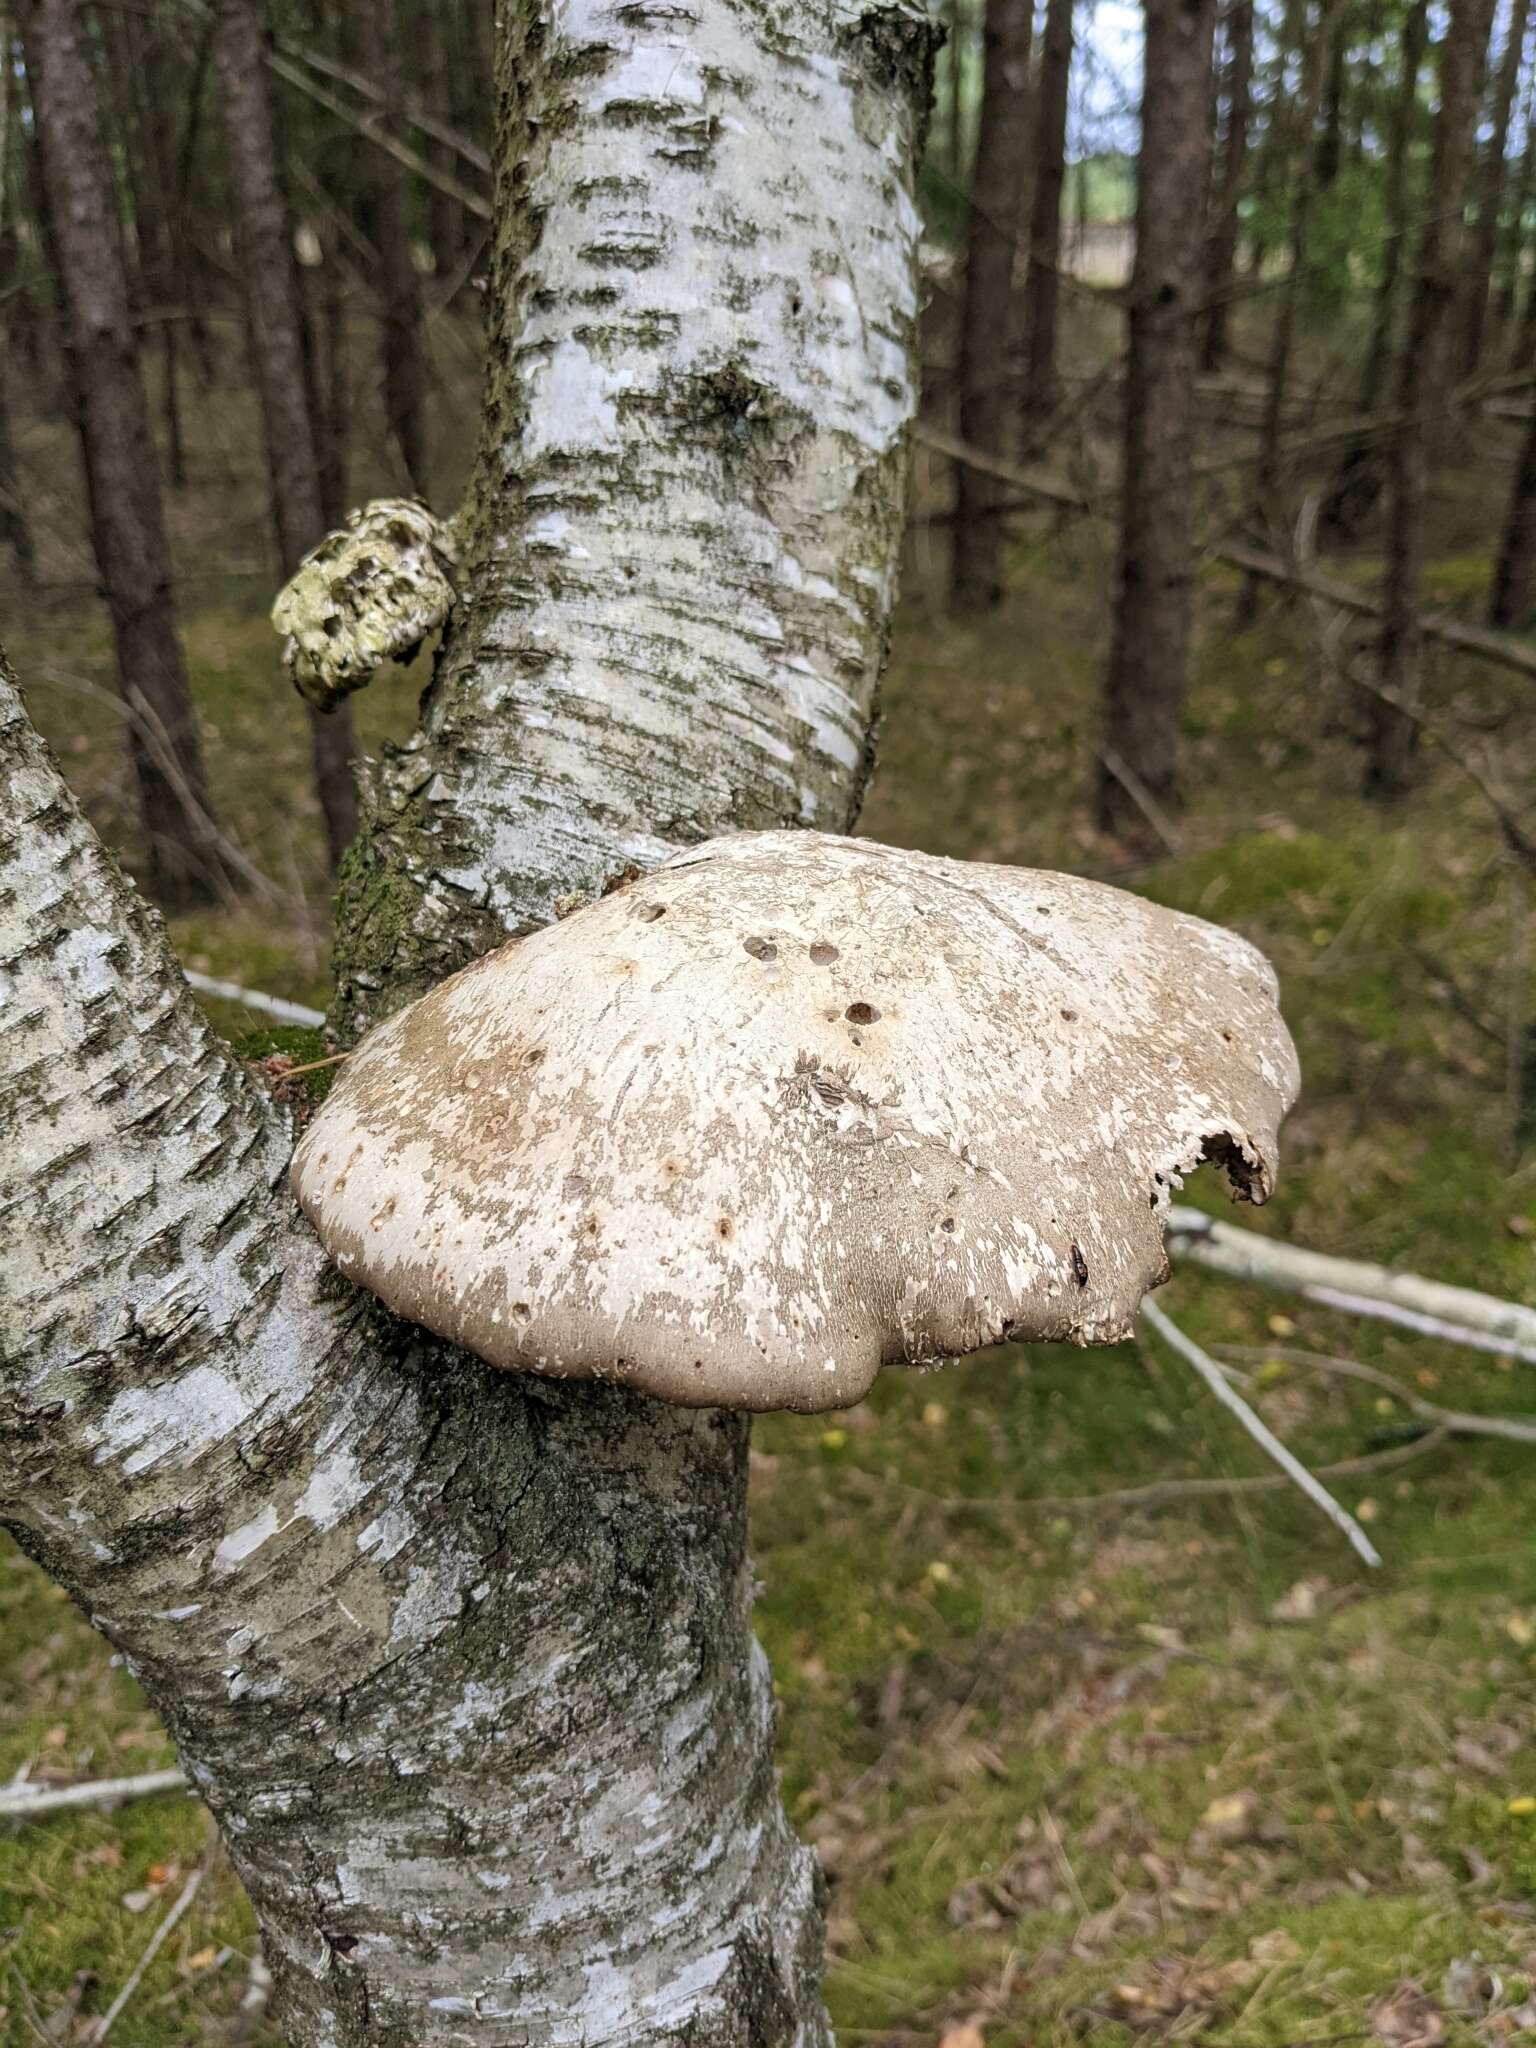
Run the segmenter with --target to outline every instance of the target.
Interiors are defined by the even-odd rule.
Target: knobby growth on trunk
[[[1215,11],[1214,0],[1148,0],[1135,261],[1129,296],[1129,355],[1126,381],[1122,513],[1118,579],[1104,710],[1105,755],[1098,786],[1098,816],[1106,830],[1142,832],[1147,798],[1162,807],[1177,803],[1179,746],[1186,678],[1192,577],[1191,494],[1194,383],[1208,157],[1206,120]]]
[[[93,547],[114,629],[117,664],[154,894],[169,907],[203,901],[218,888],[221,870],[179,634],[156,456],[148,419],[114,192],[78,0],[18,0],[17,13],[35,114],[45,215],[60,293],[70,388],[84,461]]]
[[[326,532],[326,521],[290,213],[283,187],[264,58],[265,28],[263,0],[218,0],[216,53],[246,297],[252,366],[259,395],[280,558],[285,577]],[[356,833],[358,814],[353,768],[354,745],[350,709],[344,704],[332,714],[309,713],[314,773],[333,867]]]
[[[0,1075],[9,1132],[0,1178],[0,1517],[118,1645],[166,1718],[256,1905],[284,2034],[298,2048],[507,2042],[538,2048],[823,2048],[818,1880],[778,1807],[769,1674],[750,1632],[742,1419],[494,1373],[389,1318],[330,1271],[284,1191],[291,1128],[194,1007],[152,915],[92,835],[32,730],[8,671],[0,682],[0,755],[11,800],[0,826]],[[555,19],[509,3],[498,25],[498,201],[483,452],[468,514],[470,576],[416,734],[382,769],[341,903],[339,1022],[348,1035],[499,939],[675,844],[744,825],[848,825],[858,804],[903,520],[907,434],[915,402],[917,220],[911,188],[931,39],[921,16],[804,1],[767,19],[708,0],[685,13],[584,0]]]
[[[1033,0],[985,0],[983,92],[968,220],[958,362],[960,437],[972,446],[1001,451],[1010,424],[1007,385],[1013,280],[1028,159],[1029,61],[1033,30]],[[997,481],[962,464],[957,466],[951,590],[952,609],[961,614],[994,607],[1002,596],[1000,487]]]

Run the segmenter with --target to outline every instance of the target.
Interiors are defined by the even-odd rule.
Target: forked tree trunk
[[[1206,296],[1200,366],[1210,374],[1219,369],[1226,358],[1229,312],[1235,278],[1239,225],[1239,207],[1246,180],[1251,102],[1254,30],[1254,0],[1229,0],[1225,21],[1224,125],[1222,129],[1219,183],[1207,246],[1204,289]]]
[[[0,681],[0,764],[11,800],[0,840],[0,1084],[14,1104],[0,1171],[0,1516],[118,1644],[166,1717],[257,1907],[280,2027],[293,2048],[824,2048],[819,1883],[779,1809],[769,1673],[750,1631],[743,1419],[493,1372],[388,1319],[329,1270],[281,1185],[292,1134],[181,988],[159,931],[96,842]],[[731,827],[849,823],[857,805],[902,533],[918,310],[914,152],[927,90],[928,26],[912,11],[793,2],[770,17],[707,0],[690,12],[601,4],[549,16],[528,0],[504,0],[499,32],[498,228],[483,450],[473,497],[470,581],[418,733],[384,771],[376,824],[348,865],[337,1014],[349,1031],[628,864]]]
[[[82,38],[77,0],[18,0],[17,13],[32,93],[49,225],[57,262],[72,386],[86,474],[93,546],[114,628],[119,685],[128,710],[128,731],[154,893],[171,908],[205,900],[219,885],[221,868],[211,824],[200,747],[180,641],[157,467],[131,317],[114,190],[103,142],[95,84]]]
[[[429,377],[424,343],[421,285],[413,257],[408,184],[399,163],[370,144],[355,157],[361,173],[360,201],[364,228],[377,254],[377,301],[382,340],[382,362],[386,421],[412,491],[424,496],[428,488],[426,401]],[[355,23],[362,66],[383,94],[381,119],[388,132],[403,127],[395,0],[368,0],[356,10]]]
[[[958,364],[960,433],[963,440],[990,451],[1003,447],[1009,422],[1008,373],[1013,281],[1027,162],[1027,106],[1034,0],[985,0],[983,92],[970,197]],[[965,615],[996,606],[1001,595],[999,482],[965,464],[957,464],[950,607]]]
[[[1073,0],[1048,0],[1038,81],[1025,312],[1025,358],[1022,414],[1026,454],[1057,401],[1057,333],[1061,232],[1069,90],[1073,48]]]
[[[1489,620],[1494,627],[1524,629],[1536,623],[1536,407],[1532,409],[1524,431],[1502,535],[1490,599]]]
[[[1371,697],[1365,791],[1372,797],[1392,800],[1408,788],[1417,730],[1414,716],[1422,691],[1423,642],[1421,593],[1431,433],[1452,377],[1452,319],[1465,270],[1465,233],[1459,208],[1472,165],[1483,70],[1493,0],[1453,0],[1439,54],[1439,105],[1413,296],[1397,370],[1395,398],[1398,418],[1390,438],[1389,507],[1380,656],[1381,685],[1388,698]]]
[[[1208,166],[1206,113],[1216,0],[1147,0],[1135,263],[1131,285],[1119,571],[1104,708],[1104,753],[1098,785],[1098,817],[1106,831],[1144,833],[1144,799],[1166,808],[1179,800],[1179,749],[1186,679],[1192,578],[1191,511],[1193,408],[1203,224]]]
[[[218,0],[216,51],[241,254],[253,367],[261,406],[280,556],[285,576],[326,532],[326,524],[290,216],[282,183],[263,54],[266,34],[263,0]],[[335,713],[309,712],[313,769],[333,869],[357,832],[358,812],[353,763],[355,749],[350,709],[344,702]]]

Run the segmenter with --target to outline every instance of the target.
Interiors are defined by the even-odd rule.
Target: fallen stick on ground
[[[175,1902],[156,1929],[134,1969],[92,2033],[88,2036],[94,2047],[105,2039],[110,2029],[135,1992],[160,1949],[194,1899],[203,1879],[204,1871],[200,1868],[192,1873]]]
[[[1383,1561],[1358,1521],[1341,1506],[1248,1405],[1224,1376],[1221,1368],[1150,1299],[1144,1300],[1140,1311],[1143,1321],[1193,1368],[1211,1392],[1310,1501],[1341,1531],[1359,1556],[1369,1565],[1378,1566]]]
[[[28,1821],[62,1811],[86,1808],[109,1808],[138,1799],[187,1788],[188,1781],[182,1769],[171,1767],[134,1776],[96,1780],[61,1786],[12,1785],[0,1791],[0,1822]]]
[[[1167,1225],[1170,1255],[1233,1278],[1248,1280],[1301,1296],[1320,1305],[1383,1320],[1454,1344],[1515,1357],[1536,1365],[1536,1308],[1366,1262],[1334,1257],[1261,1236],[1180,1204],[1168,1211]]]

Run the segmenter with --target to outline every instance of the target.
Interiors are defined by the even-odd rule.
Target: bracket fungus
[[[386,1022],[360,1044],[296,1152],[292,1178],[298,1198],[337,1265],[397,1311],[503,1367],[620,1383],[682,1405],[813,1411],[850,1406],[888,1363],[940,1361],[1011,1337],[1107,1344],[1129,1335],[1142,1295],[1167,1275],[1162,1231],[1170,1193],[1202,1159],[1225,1166],[1236,1198],[1265,1200],[1298,1071],[1268,962],[1245,941],[1217,927],[1080,878],[939,858],[811,832],[773,831],[704,842],[568,918],[489,954]]]
[[[426,638],[443,625],[455,599],[456,537],[453,522],[442,523],[418,500],[384,498],[351,513],[344,527],[327,535],[303,559],[274,602],[271,622],[283,641],[283,660],[299,693],[320,710],[330,710],[347,695],[366,686],[386,660],[409,661]]]

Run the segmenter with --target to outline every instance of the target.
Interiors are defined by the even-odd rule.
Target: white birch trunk
[[[742,1422],[498,1374],[392,1321],[330,1272],[285,1194],[290,1130],[200,1018],[150,913],[95,840],[29,725],[8,672],[0,674],[0,1120],[0,1517],[125,1652],[167,1720],[254,1899],[276,1980],[275,2008],[291,2042],[779,2048],[828,2040],[819,1991],[822,1920],[813,1861],[787,1830],[773,1778],[770,1680],[750,1630]],[[861,14],[803,0],[750,12],[718,0],[566,1],[552,14],[509,0],[499,25],[501,197],[484,457],[471,509],[474,573],[415,738],[385,766],[342,904],[343,1018],[350,1029],[634,859],[734,826],[848,823],[857,804],[892,590],[915,379],[914,149],[929,46],[925,22],[894,4]]]

